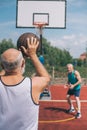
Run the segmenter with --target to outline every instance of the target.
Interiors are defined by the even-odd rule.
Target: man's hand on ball
[[[39,45],[39,41],[37,41],[37,39],[33,37],[29,38],[27,38],[27,48],[26,48],[23,46],[21,46],[21,47],[26,55],[29,57],[31,57],[31,56],[36,54],[37,49]]]

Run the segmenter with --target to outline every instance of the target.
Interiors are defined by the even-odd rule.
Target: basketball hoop
[[[33,25],[38,28],[42,28],[48,25],[48,23],[42,22],[34,22],[34,24]]]
[[[34,22],[33,25],[35,26],[36,32],[36,33],[40,35],[41,33],[42,35],[42,29],[43,31],[44,27],[48,25],[48,23],[42,22]]]
[[[40,38],[41,51],[41,55],[42,53],[42,30],[46,25],[47,27],[48,23],[42,22],[34,22],[33,25],[34,25],[36,29],[36,33],[38,33]]]

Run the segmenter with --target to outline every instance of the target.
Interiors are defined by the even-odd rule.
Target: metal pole
[[[87,43],[86,45],[86,67],[87,65]]]
[[[40,32],[40,47],[41,51],[40,49],[41,56],[42,54],[42,27],[39,28]]]

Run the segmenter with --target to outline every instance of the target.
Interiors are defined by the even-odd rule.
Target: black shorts
[[[67,93],[67,95],[73,95],[77,97],[79,97],[80,93],[80,89],[76,90],[72,89],[69,89]]]

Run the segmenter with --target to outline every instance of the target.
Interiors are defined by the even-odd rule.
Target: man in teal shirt
[[[75,112],[75,110],[73,104],[71,100],[71,96],[74,95],[76,100],[77,107],[77,111],[76,118],[81,118],[81,105],[79,97],[80,96],[81,84],[81,78],[80,73],[76,70],[74,70],[74,68],[72,64],[67,64],[68,77],[68,81],[67,85],[69,88],[67,94],[67,100],[70,106],[70,109],[68,110],[69,114],[71,112]]]

